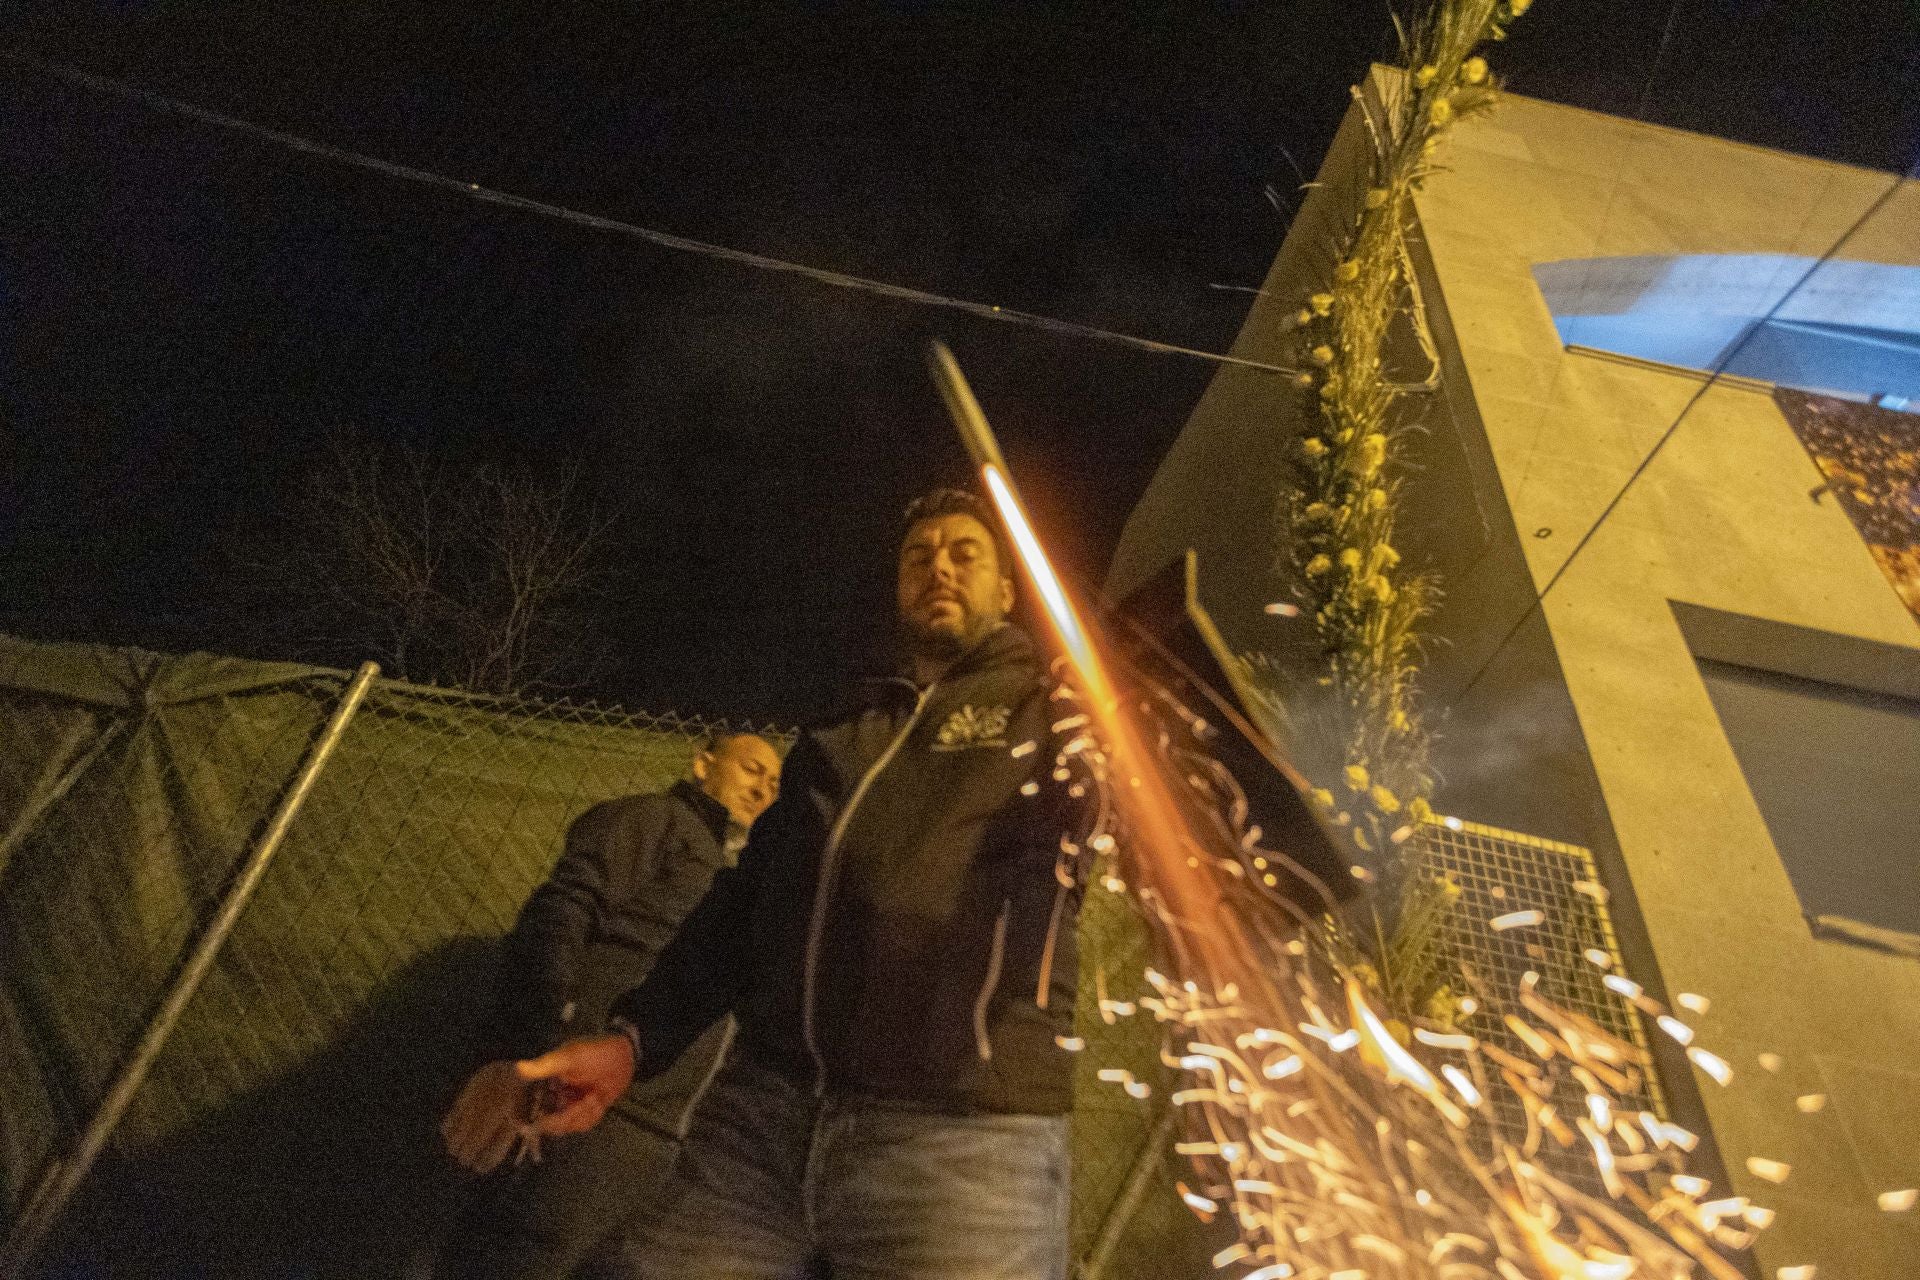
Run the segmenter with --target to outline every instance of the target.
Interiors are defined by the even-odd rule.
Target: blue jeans
[[[680,1189],[671,1206],[630,1241],[626,1257],[636,1280],[792,1280],[824,1271],[836,1280],[1064,1280],[1068,1263],[1069,1121],[1065,1116],[949,1114],[873,1099],[817,1098],[788,1080],[744,1061],[728,1064],[698,1109],[679,1164]]]

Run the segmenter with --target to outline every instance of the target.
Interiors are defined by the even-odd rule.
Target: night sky
[[[1073,572],[1096,582],[1126,514],[1210,376],[1206,365],[981,321],[683,255],[304,157],[0,62],[0,628],[40,637],[233,650],[240,643],[212,602],[236,543],[273,516],[331,428],[346,426],[462,460],[580,461],[617,521],[620,664],[594,693],[637,707],[794,720],[879,653],[898,507],[914,492],[967,474],[918,354],[925,336],[946,335],[971,374],[1040,521]],[[1297,186],[1312,172],[1368,61],[1393,52],[1387,10],[1363,3],[681,5],[665,3],[122,3],[14,6],[0,45],[304,136],[521,195],[779,257],[1217,351],[1231,343],[1249,295],[1280,243]],[[1515,91],[1892,171],[1912,165],[1920,140],[1920,16],[1908,0],[1856,4],[1541,0],[1491,59]],[[1671,12],[1675,17],[1658,77],[1648,79]]]

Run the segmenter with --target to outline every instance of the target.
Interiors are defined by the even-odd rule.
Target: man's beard
[[[936,661],[952,661],[963,655],[982,639],[992,628],[984,619],[968,614],[960,630],[934,629],[910,618],[902,618],[901,629],[907,649],[914,655]]]

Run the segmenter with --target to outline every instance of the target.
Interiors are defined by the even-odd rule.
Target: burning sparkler
[[[1187,1130],[1177,1147],[1199,1174],[1182,1196],[1202,1216],[1225,1215],[1241,1236],[1214,1259],[1249,1280],[1398,1280],[1415,1277],[1503,1280],[1659,1280],[1699,1274],[1734,1280],[1741,1274],[1721,1251],[1746,1247],[1772,1214],[1684,1172],[1694,1135],[1634,1103],[1649,1068],[1644,1050],[1544,997],[1536,971],[1505,992],[1482,981],[1460,1013],[1469,1025],[1411,1025],[1389,1015],[1330,945],[1323,921],[1339,904],[1310,863],[1317,828],[1264,832],[1252,822],[1244,780],[1219,762],[1219,724],[1238,715],[1224,697],[1148,665],[1171,656],[1149,644],[1130,658],[1119,681],[1046,557],[982,412],[949,350],[934,343],[929,358],[937,383],[1072,665],[1079,707],[1060,764],[1075,756],[1100,793],[1100,825],[1082,845],[1087,883],[1127,896],[1147,928],[1155,955],[1138,1005],[1102,999],[1102,1017],[1151,1016],[1165,1028],[1164,1060],[1183,1077],[1172,1097]],[[1610,972],[1607,985],[1685,1044],[1692,1032],[1636,985]],[[1491,920],[1493,931],[1538,929],[1547,915],[1532,907]],[[1148,1086],[1110,1066],[1098,1078],[1146,1098]],[[1719,1080],[1729,1070],[1722,1059],[1689,1045],[1694,1061]]]

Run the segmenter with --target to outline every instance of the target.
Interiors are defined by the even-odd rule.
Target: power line
[[[543,216],[605,233],[641,240],[659,247],[762,270],[800,276],[820,284],[849,289],[912,304],[956,311],[978,317],[1165,355],[1175,355],[1259,372],[1292,375],[1298,370],[1084,325],[1054,317],[952,297],[706,242],[532,199],[326,144],[247,121],[68,66],[48,63],[15,52],[4,52],[0,59],[66,82],[140,103],[148,107],[326,160],[454,194],[475,201]]]

